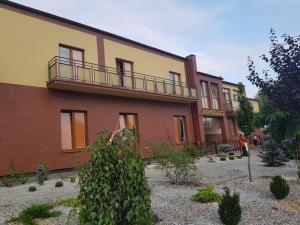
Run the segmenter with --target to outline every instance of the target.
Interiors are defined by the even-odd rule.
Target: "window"
[[[60,72],[62,76],[71,78],[78,78],[78,74],[79,70],[83,67],[83,50],[78,49],[70,47],[64,46],[65,45],[61,45],[59,46],[60,66]]]
[[[213,83],[211,84],[212,100],[212,108],[215,109],[219,109],[219,101],[218,88],[218,84]]]
[[[203,108],[209,108],[209,104],[208,91],[208,83],[206,81],[202,81],[200,82],[201,88],[201,92],[202,104]]]
[[[62,111],[61,114],[61,146],[63,150],[75,149],[79,149],[87,147],[86,146],[86,114],[85,112],[73,111]]]
[[[116,61],[118,73],[119,73],[119,85],[123,87],[132,87],[132,81],[133,63],[131,62],[119,59],[116,60]]]
[[[172,91],[174,94],[178,93],[176,94],[180,94],[180,74],[172,72],[169,72],[169,79],[171,82],[172,87]]]
[[[235,120],[231,118],[228,119],[229,127],[230,136],[235,137],[236,135],[236,131]]]
[[[224,102],[226,103],[230,103],[230,90],[226,88],[223,88]]]
[[[183,116],[174,116],[174,121],[175,137],[176,143],[182,143],[187,141],[186,130],[185,117]]]
[[[137,135],[138,129],[138,123],[137,114],[121,113],[119,116],[120,128],[126,128],[133,131],[134,134]]]
[[[233,99],[234,101],[238,101],[238,97],[239,93],[238,90],[233,90]]]

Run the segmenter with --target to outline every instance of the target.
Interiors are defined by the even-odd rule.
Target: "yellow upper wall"
[[[144,50],[126,45],[104,38],[105,62],[106,66],[116,68],[116,58],[127,60],[133,62],[133,68],[134,72],[142,73],[145,74],[155,76],[166,79],[169,79],[169,71],[180,73],[181,82],[186,82],[186,78],[185,71],[184,62],[165,56],[163,56]]]
[[[259,112],[259,106],[258,101],[257,101],[250,99],[249,100],[252,105],[253,109],[253,110],[255,113]]]
[[[17,84],[41,87],[46,87],[46,82],[48,79],[48,61],[59,54],[59,43],[64,44],[84,49],[84,57],[86,61],[96,63],[98,62],[97,51],[97,41],[96,36],[60,25],[9,10],[0,7],[0,25],[1,31],[0,40],[0,83],[6,83]]]

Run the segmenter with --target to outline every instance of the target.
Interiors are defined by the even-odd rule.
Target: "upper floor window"
[[[223,88],[224,102],[226,103],[230,103],[230,90],[227,88]]]
[[[59,55],[62,59],[61,60],[65,62],[72,63],[70,64],[82,65],[83,61],[83,50],[82,50],[75,48],[67,46],[61,45],[59,47]]]
[[[174,116],[174,121],[175,137],[176,143],[183,143],[187,141],[186,128],[186,121],[184,116]]]
[[[169,79],[171,83],[171,90],[169,90],[175,94],[178,93],[176,94],[180,94],[180,74],[178,73],[173,72],[169,72]]]
[[[218,84],[214,83],[211,83],[212,100],[212,108],[215,109],[219,109],[219,99],[218,88]]]
[[[238,97],[239,93],[238,90],[233,90],[233,99],[234,101],[238,101]]]
[[[209,108],[209,103],[208,88],[208,83],[206,81],[202,81],[200,82],[201,88],[201,92],[202,104],[203,108]]]
[[[119,75],[118,77],[119,81],[119,85],[123,87],[132,87],[132,82],[133,82],[132,78],[133,68],[133,63],[129,61],[118,59],[117,58],[116,63],[117,68]]]
[[[85,112],[75,111],[61,111],[61,146],[63,150],[78,149],[85,148],[86,146],[86,114]]]

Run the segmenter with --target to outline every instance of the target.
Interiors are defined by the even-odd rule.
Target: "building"
[[[22,167],[25,172],[34,171],[38,164],[45,164],[51,170],[65,169],[74,167],[76,154],[92,143],[101,129],[106,128],[113,130],[125,127],[132,129],[138,133],[139,150],[143,157],[150,157],[152,153],[147,150],[147,142],[169,141],[179,149],[189,142],[202,144],[211,141],[226,142],[234,134],[229,132],[229,119],[225,110],[222,88],[222,78],[198,72],[194,55],[183,57],[76,22],[8,1],[0,1],[0,22],[1,30],[0,55],[1,59],[0,68],[0,147],[1,151],[0,166],[0,176],[7,174],[11,161],[18,168]],[[86,161],[90,156],[85,152],[82,157]]]

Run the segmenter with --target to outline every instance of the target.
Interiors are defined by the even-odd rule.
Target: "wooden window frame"
[[[60,42],[59,47],[59,48],[61,47],[69,49],[70,60],[72,61],[73,60],[72,55],[72,50],[81,51],[82,53],[82,63],[84,66],[85,56],[85,50],[81,48],[75,47],[70,45],[62,44]]]
[[[116,58],[116,68],[118,73],[120,77],[120,85],[121,84],[123,84],[119,86],[124,87],[125,87],[124,84],[123,78],[121,78],[123,76],[129,76],[126,72],[127,72],[129,71],[125,71],[125,73],[124,75],[124,71],[122,74],[122,72],[118,67],[118,63],[122,62],[123,63],[127,63],[131,64],[131,70],[132,68],[131,75],[132,86],[134,89],[134,62],[132,61],[127,60],[120,58]]]
[[[125,112],[121,112],[120,111],[119,116],[124,116],[125,118],[125,128],[128,129],[127,126],[126,120],[126,116],[131,115],[135,116],[134,117],[135,124],[136,128],[135,127],[136,133],[136,140],[138,144],[139,142],[139,124],[138,117],[138,113],[131,113]]]
[[[71,124],[71,136],[72,148],[70,149],[61,149],[62,152],[76,152],[84,150],[88,145],[88,135],[87,118],[87,111],[81,110],[66,110],[64,109],[60,111],[60,116],[62,112],[63,113],[68,113],[70,114]],[[83,113],[84,115],[84,124],[85,130],[84,128],[85,136],[84,134],[85,140],[85,147],[81,148],[76,148],[75,145],[75,128],[74,113]]]
[[[173,118],[174,127],[175,135],[175,140],[176,144],[184,144],[188,143],[187,125],[186,122],[186,116],[180,115],[174,115]],[[179,120],[182,119],[184,123],[183,125],[184,125],[185,140],[180,140],[181,137],[180,132]],[[175,122],[176,120],[176,124]],[[178,138],[177,136],[178,134]]]
[[[210,103],[209,88],[209,82],[204,80],[200,80],[200,85],[201,103],[203,108],[205,109],[209,109],[210,107]],[[202,84],[205,83],[206,85],[206,95],[204,95],[204,92]],[[203,101],[203,99],[206,99],[207,101],[207,106],[204,106]]]
[[[212,103],[213,103],[211,108],[217,110],[221,109],[220,108],[220,103],[219,90],[220,92],[219,87],[220,86],[216,83],[211,83],[211,89]],[[214,98],[213,91],[214,87],[216,87],[216,92],[217,90],[216,97],[217,98]],[[217,103],[217,105],[214,104],[214,101],[218,102]]]

